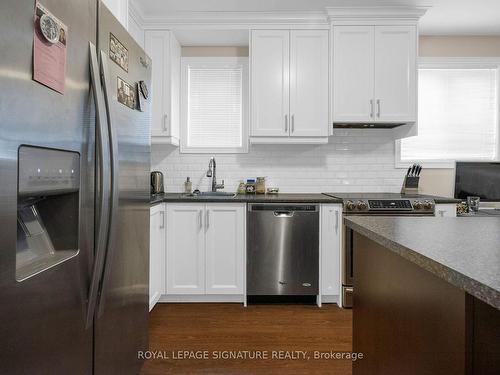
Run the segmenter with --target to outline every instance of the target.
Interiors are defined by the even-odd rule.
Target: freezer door
[[[138,358],[138,351],[148,349],[149,252],[150,142],[150,100],[142,100],[142,112],[132,105],[130,85],[137,101],[137,83],[143,81],[150,88],[151,64],[144,52],[104,5],[100,3],[98,27],[99,31],[98,48],[104,56],[103,68],[111,120],[111,138],[112,158],[116,164],[114,176],[114,194],[110,228],[110,236],[103,280],[101,297],[98,303],[95,321],[95,375],[122,374],[137,374],[142,363]]]
[[[96,40],[96,4],[90,0],[42,0],[43,5],[68,26],[65,95],[58,93],[32,80],[32,64],[34,21],[34,0],[1,0],[0,5],[0,199],[0,335],[1,339],[0,362],[0,374],[78,374],[87,375],[92,373],[92,329],[85,330],[86,305],[91,270],[94,235],[94,125],[93,103],[90,88],[88,43]],[[67,194],[41,196],[31,207],[23,195],[35,194],[29,187],[20,185],[18,198],[18,180],[25,184],[19,173],[32,173],[34,164],[54,178],[53,163],[68,166],[80,175],[80,180],[67,185]],[[40,150],[41,159],[30,158]],[[42,183],[44,190],[55,192],[52,188]]]

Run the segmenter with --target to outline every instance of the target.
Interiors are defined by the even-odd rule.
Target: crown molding
[[[352,7],[325,7],[327,16],[330,21],[366,20],[372,20],[395,19],[413,21],[418,21],[426,12],[431,6],[405,7],[407,6],[376,6],[368,7],[364,6]]]
[[[208,27],[209,29],[218,27],[226,29],[236,28],[261,27],[268,25],[275,27],[284,26],[313,27],[327,27],[332,22],[351,22],[360,21],[364,22],[390,20],[396,20],[410,22],[417,22],[425,13],[429,7],[425,6],[412,7],[394,6],[358,6],[350,7],[346,6],[332,7],[327,7],[323,10],[313,11],[196,11],[183,11],[173,12],[166,15],[156,15],[146,14],[137,1],[130,1],[129,10],[132,17],[146,29],[167,28],[191,28]]]
[[[263,25],[270,24],[275,25],[279,24],[284,25],[328,25],[328,19],[325,11],[293,11],[283,12],[279,11],[265,12],[236,12],[205,11],[201,12],[177,12],[171,13],[167,16],[155,16],[143,15],[144,24],[147,28],[160,27],[167,25],[174,27],[176,26],[213,25],[233,25],[244,26]]]

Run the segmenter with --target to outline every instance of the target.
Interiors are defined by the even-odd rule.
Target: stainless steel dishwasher
[[[248,204],[247,222],[247,295],[317,295],[319,280],[319,209],[318,205],[302,204]]]

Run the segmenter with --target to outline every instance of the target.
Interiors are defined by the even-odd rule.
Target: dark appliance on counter
[[[481,198],[481,202],[500,202],[500,162],[456,162],[455,187],[454,197],[465,201],[468,196],[477,196]]]
[[[68,374],[77,375],[138,374],[142,365],[137,353],[148,349],[150,149],[150,102],[144,100],[139,111],[133,86],[142,80],[145,87],[150,85],[151,67],[141,63],[149,59],[123,26],[101,2],[96,0],[43,0],[43,5],[53,16],[46,15],[42,31],[41,21],[34,22],[34,0],[3,0],[0,4],[0,28],[2,55],[0,62],[1,103],[0,108],[0,250],[0,318],[2,322],[2,352],[0,356],[0,374]],[[42,46],[67,55],[64,73],[65,93],[58,92],[33,80],[34,38],[45,30],[55,41],[43,41]],[[62,66],[53,62],[49,53],[45,58],[43,67],[52,73]],[[120,101],[124,81],[129,82],[126,105]],[[57,33],[59,25],[55,17],[67,26],[67,33]]]
[[[394,216],[434,216],[435,204],[434,199],[421,198],[417,195],[414,196],[395,193],[323,193],[328,196],[338,198],[343,200],[343,216],[363,215]],[[347,308],[351,308],[352,304],[354,269],[353,268],[353,230],[344,225],[343,232],[343,244],[341,254],[342,298],[342,307]]]

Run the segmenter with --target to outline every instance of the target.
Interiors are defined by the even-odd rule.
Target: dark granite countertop
[[[417,217],[372,217],[352,216],[344,219],[347,226],[441,278],[481,300],[500,310],[500,218],[496,217],[427,218]]]
[[[227,202],[264,203],[342,203],[342,199],[334,198],[318,193],[314,193],[310,194],[306,193],[293,193],[271,194],[259,194],[237,195],[234,197],[196,197],[188,196],[183,193],[164,193],[164,194],[151,195],[151,204],[166,202]]]

